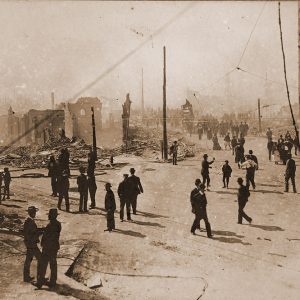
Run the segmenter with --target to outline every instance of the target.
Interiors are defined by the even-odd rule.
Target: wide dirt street
[[[299,193],[284,193],[284,167],[268,161],[265,138],[250,137],[246,139],[245,150],[253,149],[259,160],[259,169],[256,175],[257,191],[250,190],[251,195],[245,210],[253,219],[252,225],[247,224],[237,225],[237,177],[244,177],[245,171],[239,170],[235,164],[231,151],[211,151],[211,143],[205,140],[200,142],[193,136],[197,148],[205,149],[196,157],[182,161],[175,167],[171,164],[151,162],[138,157],[128,156],[116,157],[116,162],[129,162],[125,166],[116,170],[110,170],[104,175],[98,176],[97,209],[91,211],[86,215],[76,213],[78,209],[78,197],[75,179],[71,180],[71,214],[61,210],[58,219],[62,222],[61,249],[59,256],[59,276],[57,288],[51,291],[46,287],[36,292],[34,285],[22,283],[22,272],[25,250],[21,236],[9,234],[1,230],[1,264],[0,299],[152,299],[163,300],[167,299],[186,300],[207,299],[212,300],[299,299],[300,291],[300,247],[299,224],[300,200]],[[104,182],[108,181],[112,183],[119,210],[119,201],[116,191],[123,173],[128,173],[130,167],[136,168],[136,175],[140,177],[145,191],[138,199],[138,215],[133,217],[133,222],[120,222],[118,212],[115,213],[117,231],[111,233],[105,232],[106,224],[104,205]],[[56,198],[50,197],[50,182],[49,178],[31,179],[16,179],[12,183],[12,189],[15,194],[12,199],[4,202],[0,209],[25,217],[27,205],[35,205],[41,209],[37,215],[37,224],[42,225],[46,223],[48,208],[56,206]],[[198,231],[196,236],[191,235],[190,229],[194,216],[191,212],[189,195],[194,186],[194,180],[200,176],[200,160],[205,152],[209,154],[209,159],[216,158],[211,170],[211,191],[207,192],[208,206],[208,215],[214,235],[213,239],[208,239],[205,232]],[[234,169],[229,190],[222,188],[221,167],[226,158]],[[94,290],[87,288],[84,283],[99,271],[103,286]],[[72,275],[78,282],[64,275],[76,256],[76,261],[71,271]],[[300,192],[299,160],[297,157],[297,185]],[[35,273],[35,263],[31,270]],[[205,228],[202,220],[201,227]],[[72,174],[77,175],[75,169]]]

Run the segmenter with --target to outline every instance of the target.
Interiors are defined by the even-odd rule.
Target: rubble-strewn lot
[[[70,153],[70,165],[76,167],[86,162],[88,154],[92,146],[85,143],[83,140],[58,139],[54,138],[41,146],[21,146],[8,148],[4,147],[0,148],[0,164],[21,168],[41,168],[46,167],[50,155],[58,156],[61,148],[66,147]],[[161,160],[161,148],[162,134],[161,130],[151,129],[147,129],[139,127],[133,127],[131,130],[131,134],[127,142],[127,146],[124,145],[111,149],[102,148],[100,144],[97,150],[99,159],[99,166],[106,159],[110,158],[110,156],[117,156],[125,153],[152,158],[157,160]],[[169,131],[169,143],[168,148],[174,140],[178,140],[178,160],[182,160],[186,157],[193,157],[195,154],[195,144],[189,143],[187,139],[183,137],[183,133]]]

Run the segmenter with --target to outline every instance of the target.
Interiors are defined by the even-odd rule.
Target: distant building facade
[[[102,113],[101,115],[102,108],[102,104],[100,100],[96,97],[83,97],[78,99],[76,103],[69,103],[71,102],[64,103],[60,106],[64,109],[65,115],[65,132],[67,137],[75,137],[83,139],[87,143],[92,143],[92,120],[91,118],[92,114],[91,107],[94,108],[96,132],[102,130]]]
[[[45,143],[52,136],[59,136],[64,128],[65,126],[64,122],[65,116],[63,110],[38,110],[32,109],[22,116],[16,116],[11,107],[10,107],[8,112],[7,121],[7,137],[6,144],[13,143],[18,145],[33,144],[37,144],[37,145]]]

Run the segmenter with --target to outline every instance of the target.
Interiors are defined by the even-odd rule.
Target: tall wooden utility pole
[[[261,124],[261,112],[260,99],[258,99],[258,115],[259,129],[259,133],[263,132],[262,131]]]
[[[166,122],[167,118],[166,107],[166,48],[164,45],[163,52],[164,59],[163,78],[163,138],[164,156],[164,157],[165,162],[168,158],[168,151],[167,132],[167,126]]]
[[[142,70],[142,88],[141,103],[141,110],[142,118],[144,118],[144,91],[143,76],[143,67]]]
[[[95,122],[94,113],[94,109],[95,108],[91,107],[92,115],[92,121],[93,137],[93,151],[94,159],[97,160],[98,160],[97,155],[97,148],[96,135]]]

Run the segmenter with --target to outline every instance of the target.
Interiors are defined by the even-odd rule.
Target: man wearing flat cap
[[[24,225],[23,231],[24,235],[24,242],[27,250],[26,253],[26,258],[24,263],[23,274],[23,278],[24,282],[29,282],[34,278],[30,276],[30,266],[34,256],[39,263],[41,257],[41,253],[37,245],[40,241],[39,240],[39,235],[42,234],[42,229],[39,229],[36,224],[34,220],[36,213],[39,210],[35,207],[33,206],[29,206],[27,210],[29,217],[25,220]],[[37,277],[39,276],[39,272],[37,270]]]
[[[192,210],[195,214],[195,218],[191,228],[191,233],[195,235],[195,231],[199,225],[201,220],[203,219],[205,223],[207,235],[208,238],[212,238],[211,226],[208,220],[206,207],[207,205],[207,201],[206,196],[204,191],[205,189],[205,185],[201,183],[200,179],[196,179],[195,183],[196,187],[191,193],[191,197],[190,199],[192,207]]]
[[[130,168],[130,172],[131,176],[128,178],[129,194],[131,206],[132,206],[133,214],[136,215],[137,202],[137,198],[138,194],[143,193],[143,188],[140,181],[140,178],[134,175],[135,174],[135,170],[134,168]]]
[[[57,253],[60,248],[59,240],[61,229],[61,222],[57,221],[58,211],[55,207],[49,210],[48,218],[50,223],[46,227],[41,241],[42,249],[42,253],[40,263],[39,265],[40,275],[37,282],[37,287],[40,288],[46,283],[49,287],[53,287],[56,285],[57,277]],[[50,278],[50,282],[48,283],[45,282],[45,276],[48,265],[49,262],[50,266],[51,273]]]

